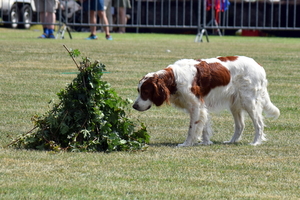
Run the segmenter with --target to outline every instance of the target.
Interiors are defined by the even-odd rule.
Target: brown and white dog
[[[138,85],[138,89],[139,95],[134,103],[133,108],[139,111],[144,111],[150,108],[154,104],[158,106],[162,105],[164,102],[171,103],[177,107],[182,108],[190,114],[190,123],[186,142],[177,146],[191,146],[197,143],[206,145],[213,144],[210,140],[212,133],[208,115],[208,112],[216,112],[227,108],[231,111],[235,124],[235,131],[230,141],[224,143],[233,143],[240,140],[244,127],[244,119],[243,115],[244,111],[248,113],[253,122],[255,133],[254,141],[249,144],[256,145],[260,144],[265,141],[264,126],[262,112],[264,111],[267,116],[277,118],[280,114],[279,109],[271,103],[267,88],[267,83],[266,74],[264,68],[251,58],[240,56],[231,56],[229,57],[221,57],[197,60],[189,59],[182,59],[162,70],[148,74],[141,79]]]

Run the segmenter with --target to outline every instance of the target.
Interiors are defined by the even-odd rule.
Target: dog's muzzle
[[[137,104],[139,103],[135,102],[132,107],[136,110],[141,111],[145,111],[151,108],[151,105],[145,109],[141,109],[141,107]]]

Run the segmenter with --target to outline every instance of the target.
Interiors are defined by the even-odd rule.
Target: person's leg
[[[96,17],[95,12],[96,11],[90,10],[89,14],[90,12],[90,24],[96,24],[96,19],[97,21]],[[96,35],[96,26],[90,26],[90,29],[91,35]]]
[[[48,31],[49,33],[48,38],[52,38],[53,40],[55,38],[54,33],[55,26],[54,24],[56,20],[56,16],[55,13],[48,12],[46,15],[46,19],[44,20],[48,23],[52,23],[48,25],[47,24]]]
[[[40,20],[41,22],[45,22],[46,14],[46,12],[40,12]],[[44,27],[45,27],[44,23],[43,26]]]
[[[48,28],[47,25],[43,24],[46,23],[47,14],[49,13],[46,12],[40,12],[40,22],[42,22],[43,32],[43,34],[37,38],[47,38],[49,34]]]
[[[121,25],[125,25],[126,23],[126,9],[124,7],[120,7],[118,8],[119,22]],[[125,27],[119,27],[119,32],[121,33],[125,33]]]
[[[89,37],[85,39],[88,40],[93,40],[99,38],[96,35],[96,33],[97,27],[92,25],[90,27],[90,31],[91,33]],[[95,13],[96,15],[96,11],[92,10],[90,10],[89,13],[89,19],[90,17],[89,22],[91,24],[95,24],[97,23],[97,19]]]
[[[54,33],[56,18],[55,11],[56,13],[56,1],[54,0],[49,0],[45,1],[44,0],[40,1],[34,1],[38,3],[37,6],[37,10],[40,11],[40,20],[43,24],[44,33],[38,38],[50,38],[54,39],[55,38]]]
[[[55,24],[54,26],[56,19],[55,13],[46,12],[46,17],[45,22],[50,23],[52,24],[47,25],[48,30],[49,29],[53,29],[54,31],[55,27]]]
[[[112,8],[111,4],[111,0],[104,0],[105,5],[106,9],[105,11],[107,19],[109,24],[113,24],[112,14],[111,10]],[[113,27],[110,27],[109,30],[112,31],[113,29]]]
[[[103,27],[106,37],[106,39],[111,40],[109,29],[109,28],[108,24],[109,25],[106,15],[105,11],[98,11],[98,15],[102,20],[104,25],[107,25]]]

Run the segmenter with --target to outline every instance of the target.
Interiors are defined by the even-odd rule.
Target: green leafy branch
[[[61,151],[59,150],[76,151],[103,151],[107,152],[116,151],[127,151],[146,150],[150,137],[144,124],[140,122],[134,122],[128,118],[125,112],[129,107],[132,102],[128,99],[124,100],[110,87],[110,84],[102,80],[103,73],[106,69],[104,64],[97,60],[93,62],[88,58],[83,58],[79,66],[74,58],[80,56],[80,51],[76,50],[70,50],[64,45],[80,72],[74,80],[64,89],[60,91],[57,95],[60,101],[59,103],[53,103],[52,110],[47,111],[43,116],[36,115],[31,118],[35,126],[31,131],[24,134],[9,144],[20,148],[48,150]]]

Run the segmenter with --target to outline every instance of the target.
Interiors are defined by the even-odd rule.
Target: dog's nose
[[[139,106],[135,103],[135,105],[134,103],[132,107],[136,110],[139,110]]]

